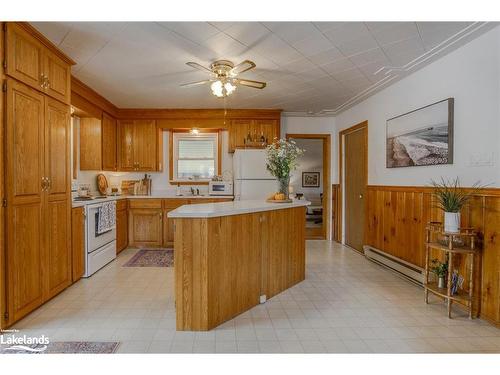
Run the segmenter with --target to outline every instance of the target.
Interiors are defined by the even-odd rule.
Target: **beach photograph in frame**
[[[449,98],[386,120],[386,164],[387,168],[449,164],[453,164],[453,126],[454,98]]]

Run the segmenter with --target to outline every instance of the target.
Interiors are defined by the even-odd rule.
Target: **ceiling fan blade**
[[[211,74],[214,73],[210,69],[199,64],[195,62],[188,62],[185,64],[191,67],[202,71],[207,72]]]
[[[235,66],[231,69],[230,74],[234,76],[242,73],[252,69],[256,67],[256,64],[253,62],[249,60],[245,60],[239,64]]]
[[[233,80],[238,84],[242,84],[241,85],[253,88],[262,89],[266,87],[266,82],[254,81],[255,80],[238,79]]]
[[[211,82],[211,80],[203,80],[201,81],[192,82],[183,84],[179,85],[182,87],[191,87],[200,85],[205,84]]]

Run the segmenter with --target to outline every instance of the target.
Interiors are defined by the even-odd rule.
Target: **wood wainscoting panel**
[[[428,187],[378,186],[370,185],[367,190],[367,213],[365,243],[371,246],[410,263],[423,268],[425,264],[425,227],[428,221],[443,221],[443,212],[433,204],[432,189]],[[475,291],[477,298],[475,310],[484,318],[500,325],[500,189],[482,189],[463,209],[461,213],[461,227],[474,227],[479,233],[479,247],[481,247],[481,257],[476,257],[474,267],[483,271],[476,272]],[[464,262],[459,259],[455,265],[461,274],[466,275]]]

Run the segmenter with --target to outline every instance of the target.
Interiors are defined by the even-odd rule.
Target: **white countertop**
[[[151,195],[127,195],[113,196],[109,196],[105,198],[98,198],[89,200],[79,201],[72,201],[72,207],[80,207],[92,204],[96,204],[101,202],[114,201],[124,199],[191,199],[224,199],[233,198],[233,196],[221,196],[201,195],[197,196],[185,195],[177,196],[173,194],[169,193],[154,193]]]
[[[202,204],[190,205],[184,205],[167,213],[169,218],[208,218],[226,216],[283,209],[306,206],[310,204],[310,201],[300,200],[295,200],[290,203],[271,203],[261,200],[247,200],[243,201],[238,201]]]

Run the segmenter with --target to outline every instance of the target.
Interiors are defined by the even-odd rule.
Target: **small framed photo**
[[[311,187],[319,187],[320,185],[320,172],[302,172],[302,187],[306,188]]]

